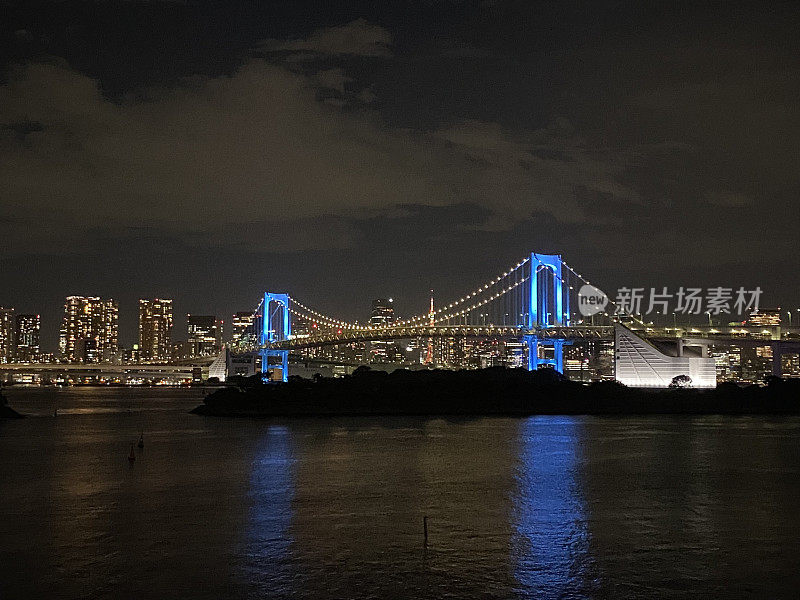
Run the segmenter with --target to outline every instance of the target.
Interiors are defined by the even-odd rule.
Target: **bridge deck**
[[[556,339],[613,339],[613,327],[607,326],[554,327],[531,330],[519,327],[503,326],[486,326],[440,325],[438,326],[408,326],[381,328],[364,331],[352,331],[345,330],[340,333],[330,332],[304,336],[298,336],[285,340],[272,343],[269,348],[276,350],[286,350],[317,347],[360,342],[418,338],[465,337],[470,338],[517,339],[527,335],[534,335],[541,338]]]
[[[383,327],[370,330],[343,330],[340,334],[332,330],[305,336],[298,336],[272,343],[269,348],[276,350],[291,350],[361,342],[418,338],[466,337],[471,338],[517,339],[530,334],[542,339],[587,340],[611,340],[614,336],[613,325],[582,325],[528,329],[523,327],[490,325],[483,326],[469,325],[408,325],[396,327]],[[691,338],[701,338],[710,342],[722,344],[767,345],[782,340],[794,345],[800,338],[799,328],[729,326],[723,327],[693,326],[676,328],[664,327],[631,327],[635,333],[646,338],[664,341]]]

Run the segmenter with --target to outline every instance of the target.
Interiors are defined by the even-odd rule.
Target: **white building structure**
[[[698,388],[716,388],[715,358],[680,356],[673,357],[664,354],[647,341],[641,338],[625,327],[618,324],[615,327],[615,377],[618,382],[631,387],[669,387],[675,377],[683,375],[689,377],[691,381],[686,382],[687,386]]]

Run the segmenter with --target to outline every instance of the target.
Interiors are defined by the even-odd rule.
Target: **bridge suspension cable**
[[[608,300],[608,304],[615,308],[614,314],[623,314],[629,317],[635,321],[640,325],[645,326],[647,325],[641,318],[626,309],[620,307],[611,297],[607,296]],[[562,260],[562,266],[574,275],[584,284],[592,286],[592,283],[581,275],[573,268],[568,264]],[[574,286],[570,286],[570,289],[574,289]]]
[[[546,271],[546,275],[568,295],[576,289],[573,278],[586,285],[593,285],[563,260],[560,277],[536,253],[532,253],[497,276],[465,295],[445,305],[432,313],[428,312],[382,325],[361,324],[340,319],[320,312],[289,296],[289,304],[286,308],[293,315],[307,321],[329,328],[356,331],[371,331],[397,327],[423,325],[433,318],[435,324],[449,324],[454,319],[463,319],[466,326],[468,320],[483,320],[484,326],[502,320],[504,326],[522,326],[527,316],[526,290],[523,284],[529,281],[535,270]],[[626,310],[621,310],[615,302],[609,298],[609,304],[613,306],[617,314],[625,314],[640,324],[645,325],[640,318]],[[496,301],[500,301],[487,312],[479,314],[474,312]],[[564,315],[559,315],[555,322],[569,321],[570,316],[566,311]]]
[[[430,313],[421,314],[380,326],[364,325],[343,320],[324,314],[309,307],[293,297],[289,296],[291,306],[287,307],[291,314],[306,320],[333,328],[337,328],[360,331],[365,331],[390,327],[420,324],[430,319]],[[514,284],[488,300],[482,300],[467,309],[454,313],[453,310],[493,289],[502,281],[517,274],[531,260],[528,256],[499,275],[459,299],[452,302],[435,311],[434,318],[436,322],[462,315],[499,297],[510,290],[519,286],[524,278],[517,278]],[[443,316],[446,312],[448,317]]]
[[[434,319],[439,322],[444,320],[443,314],[466,303],[492,288],[505,279],[517,273],[530,259],[527,257],[522,260],[488,282],[462,297],[434,311]],[[430,312],[395,322],[395,325],[413,325],[430,319]],[[468,310],[460,312],[464,315]],[[481,305],[486,304],[484,301]]]
[[[529,279],[528,277],[524,277],[516,281],[516,282],[491,296],[484,299],[458,312],[446,314],[441,316],[435,320],[436,323],[440,323],[444,321],[464,315],[475,309],[480,308],[493,301],[503,296],[507,293],[513,290]]]
[[[290,302],[296,305],[298,309],[291,307],[287,307],[292,314],[301,318],[315,322],[321,323],[331,327],[338,328],[356,330],[366,330],[370,327],[356,323],[352,323],[328,316],[308,307],[289,295]]]

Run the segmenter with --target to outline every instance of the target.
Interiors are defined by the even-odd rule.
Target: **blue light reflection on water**
[[[256,597],[273,597],[285,595],[291,587],[292,571],[290,560],[292,505],[295,489],[294,467],[296,460],[293,450],[291,432],[287,427],[271,426],[255,451],[249,493],[251,504],[246,537],[243,568],[246,581],[253,587]]]
[[[589,536],[580,475],[581,423],[577,418],[561,417],[532,417],[520,424],[520,451],[514,507],[514,521],[512,545],[514,573],[522,595],[540,598],[578,598],[590,596],[596,588],[592,576],[592,560],[589,550]]]

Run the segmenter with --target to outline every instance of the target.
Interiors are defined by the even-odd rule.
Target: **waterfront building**
[[[68,296],[65,301],[64,314],[60,334],[59,348],[63,359],[68,361],[95,362],[107,360],[117,352],[118,344],[118,304],[112,299],[105,300],[94,296]]]
[[[216,326],[216,349],[219,350],[224,346],[224,320],[218,319],[215,324]]]
[[[423,342],[422,338],[413,338],[402,341],[402,353],[404,361],[413,365],[416,364],[421,364],[424,360],[425,354],[425,350],[427,346],[427,341]]]
[[[800,354],[796,353],[786,353],[781,355],[781,368],[782,376],[796,378],[800,377]]]
[[[171,355],[173,360],[186,359],[191,357],[191,350],[190,346],[188,342],[184,340],[177,340],[172,345],[172,350]]]
[[[219,340],[219,330],[216,316],[210,315],[197,315],[187,314],[187,331],[188,337],[187,341],[188,345],[189,355],[193,357],[214,355],[217,354],[220,347]]]
[[[243,311],[235,313],[232,317],[231,326],[232,326],[231,347],[238,350],[243,350],[253,345],[256,341],[253,327],[254,321],[254,315],[252,311]]]
[[[741,367],[741,380],[751,382],[760,382],[767,376],[772,374],[772,356],[773,354],[771,346],[765,345],[766,346],[746,347],[742,348]]]
[[[227,348],[223,348],[219,355],[217,357],[212,363],[209,368],[209,379],[215,378],[219,382],[225,382],[227,373],[227,363],[230,352]]]
[[[591,380],[589,366],[590,360],[587,346],[583,343],[573,343],[575,344],[566,345],[563,350],[564,374],[572,380],[585,382]]]
[[[614,344],[613,340],[588,340],[587,345],[588,360],[589,380],[596,381],[614,380]]]
[[[617,381],[631,387],[667,387],[678,377],[686,376],[692,388],[716,387],[716,366],[714,358],[687,356],[667,356],[651,344],[638,336],[624,326],[617,324],[615,328],[615,371]]]
[[[0,363],[7,363],[12,361],[14,356],[14,337],[15,329],[14,308],[8,308],[0,307]]]
[[[716,363],[717,379],[719,382],[728,381],[737,381],[741,379],[742,375],[742,347],[735,345],[715,345],[710,348],[710,355],[714,358]]]
[[[746,324],[750,326],[757,326],[772,327],[781,325],[781,314],[780,309],[761,309],[754,312],[747,319]]]
[[[20,314],[16,316],[15,329],[15,345],[14,360],[17,362],[37,362],[40,357],[40,315],[26,314]]]
[[[169,299],[139,299],[139,334],[138,355],[141,360],[166,360],[170,358],[171,352],[171,334],[173,326],[173,301]]]
[[[380,298],[372,301],[371,314],[369,324],[374,327],[385,327],[391,325],[395,319],[395,312],[392,298]],[[392,341],[377,340],[370,342],[370,362],[382,363],[389,362],[394,362],[396,359],[396,344]]]

